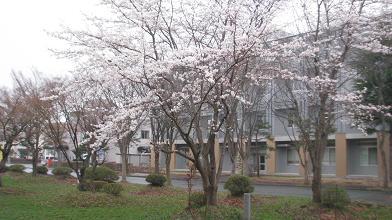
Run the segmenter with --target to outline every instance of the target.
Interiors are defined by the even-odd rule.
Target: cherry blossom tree
[[[240,89],[242,81],[254,74],[256,68],[246,69],[248,61],[265,53],[261,46],[271,31],[270,24],[271,16],[275,11],[278,1],[170,1],[157,0],[153,1],[103,1],[104,5],[109,7],[113,13],[104,18],[89,18],[92,25],[88,30],[76,30],[68,29],[54,35],[71,43],[69,50],[57,52],[59,55],[72,59],[87,71],[100,72],[111,76],[115,79],[121,76],[131,84],[138,84],[146,88],[145,95],[132,101],[133,106],[148,106],[149,109],[158,108],[170,119],[189,148],[190,154],[176,152],[194,163],[201,176],[208,204],[213,205],[217,204],[217,188],[223,162],[217,159],[219,149],[218,136],[230,110],[225,99],[232,97],[246,103],[245,98],[237,94],[236,90]],[[202,128],[201,120],[208,111],[211,122],[205,133]],[[136,108],[128,106],[128,110]]]
[[[312,165],[312,180],[313,202],[321,202],[321,163],[324,151],[328,143],[328,135],[334,132],[335,122],[339,115],[337,107],[342,105],[342,98],[347,90],[348,82],[355,76],[355,72],[347,64],[353,48],[361,48],[371,50],[384,51],[388,48],[380,44],[380,34],[388,32],[383,25],[374,25],[380,21],[379,14],[388,2],[382,1],[346,1],[342,0],[330,1],[316,0],[318,1],[299,1],[302,10],[301,17],[297,20],[302,23],[297,23],[298,31],[297,35],[269,43],[275,53],[274,57],[279,70],[275,72],[277,78],[291,81],[290,89],[292,94],[292,98],[297,101],[293,102],[290,108],[297,108],[296,112],[300,113],[293,123],[299,128],[303,125],[307,125],[306,129],[298,129],[298,137],[302,139],[301,143],[306,145]]]

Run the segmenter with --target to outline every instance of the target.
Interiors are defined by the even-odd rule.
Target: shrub
[[[54,168],[52,171],[53,175],[67,177],[65,176],[69,176],[72,172],[72,169],[68,167],[56,167],[58,168]]]
[[[87,168],[85,171],[85,176],[87,179],[101,181],[105,181],[110,183],[114,182],[119,179],[119,177],[115,171],[107,167],[101,166],[100,167],[96,167],[94,173],[92,167]]]
[[[23,172],[25,168],[24,165],[20,164],[15,164],[10,166],[6,169],[9,171],[20,173],[24,173]]]
[[[102,190],[106,193],[116,196],[120,195],[120,194],[123,189],[122,185],[118,183],[109,183],[105,184],[102,188]]]
[[[322,195],[322,205],[329,208],[333,208],[342,209],[350,203],[350,199],[348,194],[345,189],[337,187],[331,187],[323,190]]]
[[[45,166],[38,166],[37,169],[37,173],[40,174],[46,175],[48,171],[48,168]]]
[[[80,182],[77,187],[79,191],[89,191],[90,187],[88,182],[86,181],[82,182]]]
[[[89,190],[93,192],[97,192],[102,190],[105,185],[108,184],[106,181],[92,181],[90,182],[89,183]]]
[[[192,208],[199,208],[206,205],[206,200],[205,196],[203,192],[194,192],[193,194],[192,192],[189,198],[190,204]]]
[[[105,181],[98,181],[86,180],[80,183],[79,183],[77,188],[81,191],[85,191],[98,192],[103,190],[104,185],[109,184]]]
[[[146,177],[146,181],[150,183],[153,186],[157,186],[162,187],[166,181],[166,177],[162,175],[158,174],[150,174]]]
[[[248,193],[253,192],[254,188],[251,184],[249,177],[244,176],[240,175],[233,175],[231,176],[230,176],[226,183],[224,185],[224,189],[225,189],[229,190],[232,196],[241,196],[245,193]]]

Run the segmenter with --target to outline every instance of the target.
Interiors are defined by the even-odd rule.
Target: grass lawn
[[[241,199],[229,198],[226,193],[219,194],[219,208],[205,210],[205,208],[186,210],[187,202],[187,194],[184,190],[166,187],[160,188],[131,184],[124,184],[125,189],[120,196],[116,197],[102,193],[78,192],[74,180],[59,180],[51,176],[32,177],[28,174],[16,174],[8,173],[3,176],[4,187],[0,189],[0,219],[91,219],[95,220],[102,219],[190,219],[192,215],[197,216],[201,219],[208,213],[214,213],[212,219],[237,219],[241,211],[242,203]],[[254,196],[252,200],[252,210],[254,219],[335,219],[335,210],[323,209],[311,204],[309,199],[290,197],[276,197]],[[392,219],[392,207],[376,206],[355,203],[342,212],[337,212],[338,219]]]

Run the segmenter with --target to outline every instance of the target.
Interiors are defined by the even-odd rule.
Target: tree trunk
[[[309,161],[307,155],[306,157],[307,153],[308,152],[304,151],[303,163],[301,163],[302,166],[304,170],[304,185],[309,185],[310,182],[309,177]]]
[[[259,152],[257,152],[256,157],[256,163],[255,168],[256,166],[256,172],[258,178],[260,175],[260,156]]]
[[[389,126],[389,180],[391,183],[392,179],[392,122]]]
[[[127,180],[126,181],[127,173],[127,161],[126,156],[127,158],[126,152],[124,148],[124,146],[119,147],[122,149],[121,156],[121,175],[122,179],[121,180],[122,182],[126,182]]]
[[[309,185],[309,167],[306,166],[308,166],[307,163],[304,167],[304,185]]]
[[[159,155],[160,157],[159,149],[155,149],[158,147],[154,146],[154,155],[155,153],[154,162],[154,173],[158,174],[160,173],[159,164]]]
[[[7,158],[5,157],[4,156],[0,162],[0,173],[6,172],[5,171]]]
[[[32,168],[33,168],[32,172],[32,176],[37,176],[37,171],[38,155],[39,154],[38,150],[34,149],[33,151],[32,164]]]
[[[388,188],[389,184],[389,175],[385,150],[384,149],[385,136],[385,132],[380,132],[380,140],[378,144],[377,143],[378,149],[379,153],[380,151],[382,169],[383,170],[382,185],[383,188]]]
[[[62,154],[60,149],[58,148],[56,149],[57,153],[58,159],[57,167],[61,167],[63,162],[62,158]]]
[[[0,162],[0,187],[3,187],[2,176],[2,175],[5,171],[5,165],[7,158],[3,156],[2,160]]]
[[[211,205],[213,206],[217,205],[217,188],[219,187],[211,185],[209,186],[204,189],[204,192],[206,196],[207,205]]]
[[[170,186],[172,185],[171,180],[171,170],[170,166],[171,160],[171,155],[170,153],[166,153],[166,164],[165,162],[166,167],[166,169],[165,167],[166,173],[167,185]]]
[[[97,157],[97,153],[98,152],[94,151],[91,156],[91,158],[92,172],[94,173],[98,164]]]
[[[317,161],[316,159],[317,162],[313,164],[312,169],[313,173],[312,186],[312,196],[313,202],[317,203],[321,203],[321,161]],[[319,153],[317,149],[316,151],[315,154]],[[318,158],[317,156],[316,158]]]

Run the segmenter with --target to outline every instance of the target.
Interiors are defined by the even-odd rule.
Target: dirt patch
[[[61,177],[58,177],[54,178],[55,182],[59,183],[72,184],[74,185],[77,184],[77,178],[71,177],[67,177],[65,178]]]
[[[131,195],[149,196],[155,196],[170,195],[174,195],[178,193],[178,192],[172,190],[168,188],[154,187],[147,187],[147,188],[140,190],[142,191],[131,192]]]
[[[240,198],[230,197],[226,197],[228,198],[224,198],[224,199],[219,201],[218,203],[221,205],[234,206],[239,208],[243,208],[243,200]]]

